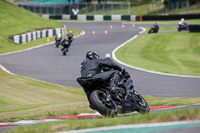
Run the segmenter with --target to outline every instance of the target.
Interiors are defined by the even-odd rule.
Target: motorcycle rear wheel
[[[90,100],[91,104],[95,110],[96,109],[101,115],[105,116],[109,116],[113,117],[117,115],[118,109],[118,108],[115,102],[111,101],[106,101],[106,93],[104,91],[98,90],[94,90],[90,95]]]
[[[135,94],[136,98],[137,106],[137,111],[142,114],[144,114],[149,113],[150,109],[148,104],[144,98],[143,98],[141,94],[140,96],[140,94],[136,92]]]

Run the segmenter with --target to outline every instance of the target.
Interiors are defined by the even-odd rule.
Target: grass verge
[[[179,32],[179,33],[156,34],[150,34],[142,35],[138,36],[138,37],[119,49],[116,53],[116,57],[123,62],[130,65],[141,68],[153,71],[158,71],[158,72],[174,74],[200,76],[200,68],[199,70],[200,64],[200,33]]]
[[[159,27],[159,32],[166,31],[177,31],[177,28],[179,27],[175,26],[170,26],[166,27]],[[145,27],[146,29],[145,33],[149,33],[147,32],[152,28],[150,27]]]
[[[0,122],[9,122],[13,121],[24,120],[37,119],[41,117],[58,117],[64,115],[76,115],[82,113],[87,113],[96,112],[89,108],[88,102],[83,90],[78,88],[66,87],[60,87],[56,85],[35,80],[15,75],[9,74],[0,69],[0,85],[1,83],[0,92]],[[148,96],[144,96],[150,106],[171,105],[188,105],[193,104],[200,103],[200,97],[194,98],[165,98]]]
[[[42,123],[34,125],[20,127],[12,131],[9,131],[9,133],[25,133],[27,132],[32,133],[51,132],[57,132],[62,131],[75,130],[82,129],[99,127],[112,126],[118,125],[137,124],[147,123],[164,122],[176,121],[189,120],[199,120],[200,118],[200,110],[199,112],[200,107],[194,107],[192,108],[176,109],[176,110],[157,112],[155,113],[153,112],[149,114],[143,115],[135,115],[122,117],[108,118],[99,119],[85,120],[72,120],[56,122],[46,123]]]
[[[25,44],[15,44],[12,40],[8,39],[9,34],[10,35],[14,35],[27,32],[34,31],[37,29],[55,28],[59,28],[63,26],[62,25],[60,22],[53,20],[47,20],[43,18],[38,15],[23,9],[15,5],[10,3],[3,0],[1,0],[0,3],[0,43],[0,53],[4,53],[14,51],[26,49],[31,47],[43,44],[47,42],[47,38],[37,39],[39,40],[29,42]],[[73,31],[74,35],[78,35],[80,34],[80,30],[68,29]],[[49,39],[51,40],[49,41],[54,41],[54,37],[53,37]]]

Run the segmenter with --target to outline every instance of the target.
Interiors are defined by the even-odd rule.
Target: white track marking
[[[48,43],[33,47],[23,50],[15,51],[2,54],[0,54],[0,56],[8,55],[22,52],[27,51],[38,48],[49,45],[55,43],[55,41]],[[8,70],[3,66],[0,64],[0,68],[2,68],[2,70],[10,74],[15,75],[17,75],[13,73]],[[50,83],[45,81],[35,79],[28,77],[24,76],[24,77],[34,80],[38,81],[42,81],[44,83]],[[66,87],[58,84],[54,84],[60,86],[61,87]],[[85,35],[85,31],[82,31],[83,35]],[[81,35],[78,35],[73,38],[76,38],[80,36]],[[53,84],[55,83],[51,83]]]
[[[117,50],[125,45],[129,42],[133,40],[139,36],[137,35],[133,36],[133,37],[122,44],[114,49],[112,52],[112,56],[115,61],[121,64],[130,68],[131,68],[142,71],[150,73],[162,75],[169,76],[181,77],[188,78],[200,78],[200,76],[193,76],[183,75],[169,74],[158,72],[148,70],[136,67],[126,64],[123,62],[122,62],[116,58],[115,53]],[[145,32],[145,28],[141,27],[138,27],[143,30],[138,34],[143,34],[141,33]]]
[[[26,51],[27,51],[38,48],[45,46],[50,45],[56,42],[54,40],[53,42],[47,43],[33,47],[22,50],[15,51],[6,53],[0,54],[0,56],[8,55],[16,53],[20,53]],[[78,35],[73,38],[76,38],[80,36],[81,35]],[[83,32],[83,35],[85,35],[85,31],[81,31]]]
[[[14,75],[16,74],[12,73],[0,64],[0,68],[2,68],[2,70],[10,74]]]

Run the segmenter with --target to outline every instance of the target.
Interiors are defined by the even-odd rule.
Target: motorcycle
[[[60,37],[56,37],[55,42],[57,49],[61,43],[62,38]]]
[[[63,55],[67,55],[66,54],[69,50],[70,44],[69,40],[66,40],[66,39],[62,42],[62,46],[61,50],[63,53]]]
[[[159,27],[157,26],[155,27],[151,27],[149,31],[148,30],[148,34],[153,33],[158,33]]]
[[[123,114],[126,113],[136,111],[142,114],[149,113],[150,109],[148,104],[144,98],[136,91],[135,91],[132,79],[130,78],[130,74],[127,72],[123,72],[125,73],[121,73],[122,77],[119,83],[118,82],[118,87],[125,89],[126,94],[116,93],[114,94],[110,92],[110,87],[109,83],[102,81],[102,79],[95,79],[91,77],[81,77],[77,78],[77,82],[82,86],[85,92],[90,103],[90,107],[93,109],[98,111],[101,115],[106,116],[115,116],[119,113]]]
[[[186,30],[187,31],[188,30],[188,26],[190,26],[186,23],[183,24],[185,25],[179,25],[178,28],[179,33],[181,30]]]

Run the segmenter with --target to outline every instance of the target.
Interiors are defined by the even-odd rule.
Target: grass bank
[[[47,38],[37,39],[39,40],[29,42],[25,44],[15,44],[12,40],[8,39],[9,34],[10,35],[14,35],[32,31],[34,31],[37,29],[55,28],[59,28],[63,26],[62,25],[60,22],[53,20],[47,20],[43,18],[38,15],[23,9],[13,4],[7,2],[3,0],[1,0],[0,3],[0,43],[0,53],[4,53],[14,51],[25,49],[35,46],[43,44],[47,42]],[[79,35],[80,34],[80,30],[73,30],[73,32],[75,35]],[[54,37],[53,37],[49,39],[51,40],[49,41],[54,41]]]
[[[56,85],[35,80],[15,75],[9,74],[0,69],[0,85],[1,83],[0,92],[0,122],[5,122],[23,120],[30,120],[37,119],[41,117],[56,117],[64,115],[74,115],[82,113],[86,113],[95,112],[89,108],[88,102],[83,90],[78,88],[66,87],[61,87]],[[159,97],[145,96],[145,98],[148,102],[150,106],[171,105],[188,105],[193,104],[200,103],[200,98],[163,98]]]
[[[0,85],[1,83],[0,92],[0,122],[10,121],[14,121],[32,119],[37,119],[41,117],[49,116],[51,117],[55,116],[59,116],[67,114],[75,115],[84,112],[91,112],[91,109],[89,109],[87,99],[82,89],[69,87],[60,87],[56,85],[35,80],[19,76],[9,74],[0,69]]]
[[[124,46],[119,49],[116,53],[116,57],[123,62],[133,66],[149,70],[154,71],[173,74],[188,75],[200,76],[200,68],[199,70],[200,64],[200,33],[199,33],[178,32],[178,33],[156,34],[152,34],[140,35],[135,39],[128,43]]]
[[[145,115],[137,115],[121,117],[109,118],[98,119],[88,120],[71,120],[56,122],[46,123],[42,123],[34,125],[28,126],[19,127],[19,128],[12,131],[9,131],[9,133],[25,133],[27,132],[32,133],[51,132],[57,132],[62,131],[75,130],[82,129],[99,127],[112,126],[120,125],[137,124],[147,123],[166,122],[176,121],[191,120],[199,120],[200,118],[200,110],[199,112],[200,107],[194,107],[192,108],[178,109],[170,111],[165,111],[147,114]]]
[[[9,74],[0,69],[0,85],[1,83],[0,92],[0,122],[6,122],[22,120],[30,120],[37,119],[43,117],[58,117],[64,115],[76,115],[81,113],[85,113],[96,112],[89,108],[89,104],[83,90],[79,88],[65,87],[61,87],[56,85],[35,80],[15,75]],[[171,105],[188,105],[193,104],[200,103],[200,98],[165,98],[148,96],[144,96],[150,106]]]

